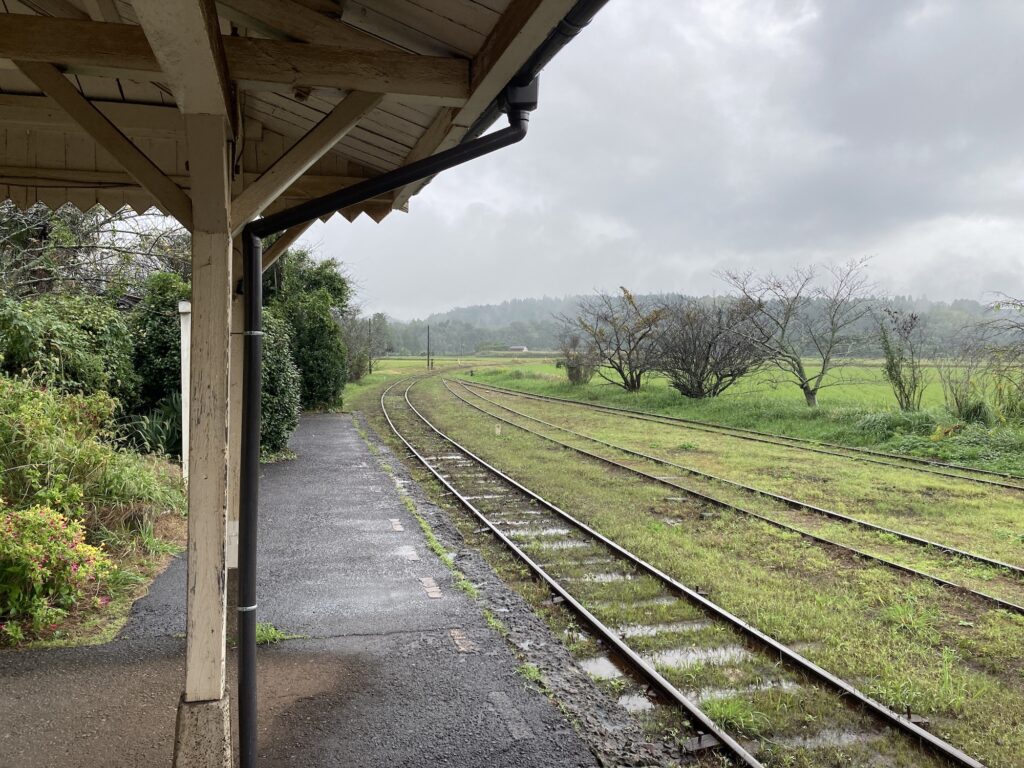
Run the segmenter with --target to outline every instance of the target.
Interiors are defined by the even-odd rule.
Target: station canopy
[[[492,105],[499,93],[575,4],[569,0],[213,0],[0,0],[0,197],[24,209],[38,202],[55,209],[69,203],[84,211],[98,204],[112,212],[127,206],[141,213],[156,207],[191,228],[190,174],[186,124],[189,114],[221,111],[231,126],[231,218],[233,226],[357,182],[455,145]],[[405,209],[422,181],[340,213],[350,220],[364,213],[379,221],[395,209]]]

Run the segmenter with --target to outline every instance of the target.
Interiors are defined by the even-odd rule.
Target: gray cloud
[[[550,65],[543,78],[541,104],[525,143],[438,177],[411,205],[411,214],[394,214],[381,225],[335,219],[312,230],[305,240],[350,265],[367,306],[407,318],[460,305],[523,296],[558,295],[626,284],[638,291],[721,292],[713,271],[724,266],[784,269],[793,264],[874,254],[874,278],[891,291],[938,298],[981,297],[989,290],[1024,294],[1024,49],[1024,4],[994,0],[903,2],[824,0],[817,2],[664,2],[612,2],[586,31]]]

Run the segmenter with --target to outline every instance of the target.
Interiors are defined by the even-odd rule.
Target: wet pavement
[[[516,672],[519,664],[505,640],[486,626],[480,604],[456,588],[448,569],[428,550],[418,523],[404,506],[395,483],[358,434],[349,415],[306,415],[291,443],[300,458],[264,467],[259,544],[259,620],[302,638],[259,649],[261,766],[594,766],[598,762],[554,705]],[[117,640],[97,647],[0,654],[0,766],[170,766],[175,712],[183,677],[184,562],[179,557],[154,584]]]

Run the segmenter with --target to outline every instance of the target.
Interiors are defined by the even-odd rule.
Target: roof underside
[[[573,4],[570,0],[225,0],[206,6],[219,25],[235,118],[236,194],[260,177],[355,90],[383,95],[339,140],[262,212],[269,213],[375,175],[455,144]],[[185,122],[169,80],[146,42],[154,38],[149,23],[138,24],[142,5],[118,0],[0,0],[0,63],[0,200],[9,198],[24,209],[39,201],[55,209],[69,202],[83,211],[98,204],[112,211],[127,205],[139,212],[168,207],[147,190],[68,108],[47,96],[22,63],[49,62],[166,176],[187,193],[189,188]],[[342,214],[351,219],[365,211],[378,221],[395,208],[402,209],[420,186],[412,186]]]

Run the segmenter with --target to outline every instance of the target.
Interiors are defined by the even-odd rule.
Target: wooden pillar
[[[242,272],[241,240],[237,239],[232,246],[232,271],[234,287],[231,298],[231,322],[229,378],[229,400],[228,499],[226,553],[226,560],[228,569],[236,569],[238,562],[238,543],[240,512],[240,486],[242,427],[242,399],[244,328],[244,296],[237,288]],[[234,594],[229,594],[228,599],[233,606]],[[233,617],[229,617],[229,625],[234,626]],[[236,178],[241,178],[240,172]]]
[[[182,473],[183,480],[187,486],[189,465],[190,398],[191,314],[191,303],[187,301],[180,301],[178,307],[180,322],[180,377],[182,421],[181,427],[182,437],[181,441]]]
[[[228,500],[229,363],[232,282],[232,249],[229,231],[230,181],[227,122],[221,115],[185,115],[193,208],[192,263],[192,326],[188,554],[186,675],[184,701],[191,702],[223,700],[225,688],[225,618],[226,600],[225,530]]]

